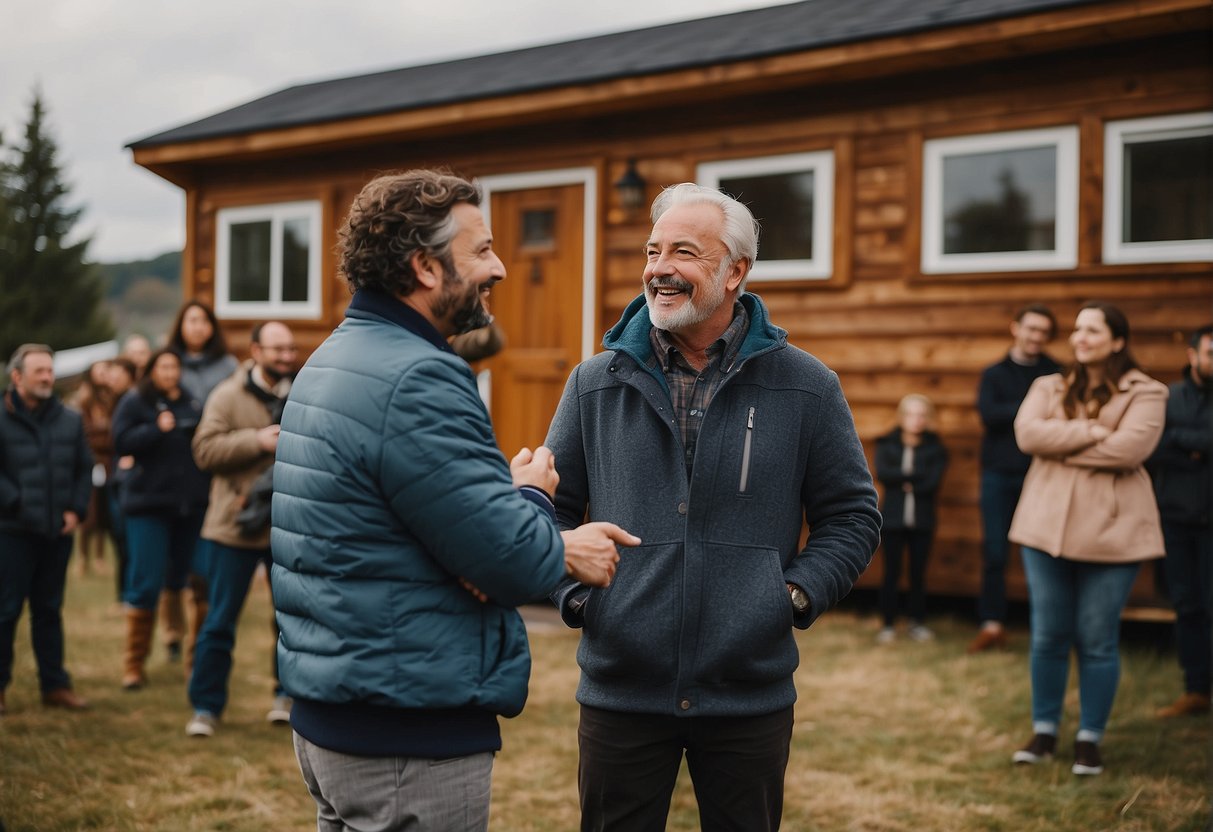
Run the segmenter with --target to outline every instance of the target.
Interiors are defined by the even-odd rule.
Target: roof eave
[[[966,25],[655,74],[608,79],[595,82],[274,129],[165,144],[131,146],[135,162],[182,186],[189,179],[187,168],[208,162],[272,157],[406,137],[416,139],[462,131],[605,114],[650,106],[677,95],[684,102],[825,82],[834,83],[880,77],[907,71],[963,65],[982,61],[1044,53],[1082,45],[1151,36],[1211,26],[1213,8],[1207,0],[1119,0],[1111,3],[1076,7]]]

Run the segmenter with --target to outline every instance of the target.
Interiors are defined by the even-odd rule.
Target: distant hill
[[[142,279],[155,278],[180,293],[181,251],[165,252],[153,259],[111,263],[97,263],[105,290],[105,296],[108,300],[119,301],[133,284]]]
[[[181,251],[164,253],[152,259],[124,262],[96,264],[101,275],[105,303],[109,307],[119,338],[132,333],[139,333],[149,338],[155,344],[162,343],[165,334],[171,325],[182,300],[181,273]]]

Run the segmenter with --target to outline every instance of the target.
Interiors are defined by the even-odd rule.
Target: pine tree
[[[62,349],[97,343],[113,337],[113,327],[102,301],[102,285],[97,267],[85,260],[90,239],[68,240],[83,211],[68,206],[69,192],[57,160],[57,146],[45,122],[46,113],[40,92],[36,89],[22,140],[14,147],[0,147],[0,361],[4,361],[20,343],[34,341]]]

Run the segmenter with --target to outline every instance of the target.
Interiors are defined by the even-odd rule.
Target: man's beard
[[[53,397],[54,391],[53,385],[44,386],[36,385],[31,385],[25,389],[25,396],[30,399],[34,399],[40,402],[44,402],[49,400]]]
[[[732,262],[726,257],[709,283],[700,289],[698,293],[688,294],[688,301],[677,310],[668,311],[658,307],[655,290],[659,288],[673,288],[693,292],[692,285],[678,277],[653,277],[644,288],[651,322],[658,328],[671,332],[678,332],[694,326],[708,319],[726,299],[725,275]]]
[[[479,286],[475,286],[458,274],[451,263],[448,269],[444,263],[444,281],[442,293],[432,310],[437,319],[447,319],[454,336],[490,325],[494,319],[482,303],[479,296]]]

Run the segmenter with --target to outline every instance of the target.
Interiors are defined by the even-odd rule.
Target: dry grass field
[[[1122,684],[1105,743],[1105,775],[1082,779],[1072,777],[1067,760],[1077,706],[1074,694],[1069,699],[1059,762],[1032,768],[1013,768],[1008,757],[1030,732],[1026,634],[1017,631],[1011,652],[971,657],[962,654],[970,623],[947,616],[931,621],[940,638],[930,643],[875,646],[876,618],[854,609],[834,611],[800,637],[802,658],[784,826],[794,832],[1055,832],[1204,830],[1210,814],[1210,721],[1203,719],[1161,722],[1151,712],[1180,692],[1174,653],[1161,653],[1146,638],[1126,642]],[[8,693],[10,714],[0,720],[0,817],[8,832],[94,830],[314,830],[314,808],[298,774],[287,731],[264,722],[271,691],[269,601],[264,584],[255,585],[240,631],[230,708],[215,738],[199,741],[183,735],[189,712],[179,665],[169,665],[158,648],[150,661],[151,686],[135,694],[118,688],[123,621],[108,574],[79,577],[73,562],[66,607],[69,670],[94,707],[84,715],[55,712],[40,707],[26,619],[19,629],[14,683]],[[521,717],[503,722],[505,748],[494,769],[492,829],[502,832],[566,831],[576,829],[576,634],[542,622],[531,632],[535,664],[528,707]],[[683,772],[669,820],[671,830],[698,829],[694,798]]]

